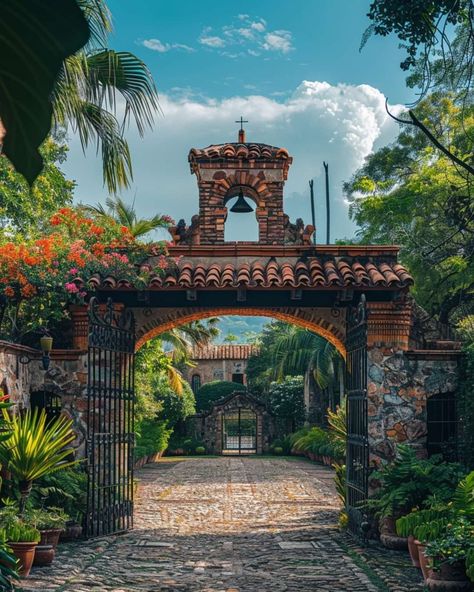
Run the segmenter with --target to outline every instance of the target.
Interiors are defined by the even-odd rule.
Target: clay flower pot
[[[40,530],[41,536],[40,542],[38,543],[40,546],[51,545],[55,550],[59,542],[60,535],[63,530],[58,528],[56,529],[50,529]]]
[[[436,570],[430,569],[426,583],[430,591],[445,592],[454,592],[471,591],[473,588],[472,584],[466,576],[464,562],[460,561],[452,564],[444,563]]]
[[[410,556],[412,563],[415,567],[420,568],[419,549],[418,545],[416,543],[415,539],[413,535],[410,535],[407,540],[408,548]]]
[[[8,542],[8,544],[12,550],[14,555],[18,560],[18,572],[21,577],[28,577],[32,566],[35,554],[36,542]]]
[[[424,553],[425,549],[425,545],[421,543],[418,541],[416,541],[416,545],[418,546],[419,558],[420,567],[422,571],[423,576],[425,580],[426,581],[429,575],[430,569],[429,565],[428,564],[428,560],[425,555]]]
[[[396,518],[391,516],[387,516],[382,519],[379,526],[380,530],[380,540],[383,545],[384,546],[389,549],[400,550],[406,550],[408,546],[407,539],[408,538],[400,537],[396,534],[396,528],[395,526]]]
[[[49,566],[53,562],[55,555],[55,550],[52,544],[46,545],[38,544],[35,550],[33,566],[44,567]]]

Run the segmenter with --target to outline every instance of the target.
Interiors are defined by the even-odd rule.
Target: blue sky
[[[294,157],[285,193],[285,208],[292,218],[302,217],[309,223],[308,179],[315,178],[318,241],[324,238],[323,177],[322,160],[329,161],[331,177],[332,238],[352,236],[357,229],[348,217],[348,208],[342,196],[342,182],[348,179],[371,152],[396,137],[397,127],[386,115],[384,108],[385,95],[396,109],[413,98],[413,92],[406,89],[403,72],[398,68],[403,55],[396,39],[371,38],[359,54],[361,35],[369,23],[366,14],[370,2],[363,0],[268,0],[219,3],[213,1],[109,0],[115,27],[110,43],[112,47],[134,52],[147,63],[154,76],[160,95],[162,115],[158,116],[155,129],[142,140],[132,126],[127,134],[134,162],[134,183],[130,190],[121,193],[125,199],[134,200],[140,213],[147,216],[159,212],[189,219],[197,210],[197,192],[195,180],[189,173],[187,155],[190,148],[235,140],[238,126],[234,122],[241,114],[250,121],[246,126],[248,139],[286,147]],[[77,181],[76,199],[90,204],[105,199],[106,192],[102,185],[100,160],[93,150],[83,156],[76,137],[71,136],[71,152],[65,167],[66,173]],[[237,220],[229,240],[250,240],[247,225]]]
[[[132,3],[127,0],[109,0],[114,20],[115,30],[113,46],[134,51],[148,64],[161,90],[166,93],[175,88],[187,89],[203,96],[220,98],[257,92],[267,95],[274,93],[291,93],[302,80],[317,80],[331,83],[368,84],[381,90],[394,102],[404,102],[410,95],[405,91],[404,76],[399,67],[402,55],[396,39],[371,38],[360,54],[359,49],[362,34],[369,22],[366,15],[370,2],[363,0],[269,0],[229,2],[217,3],[213,0],[193,1],[138,0]],[[276,31],[289,42],[278,44],[278,40],[264,48],[265,36]],[[163,44],[159,51],[144,47],[142,43],[154,39]],[[254,33],[254,38],[245,35],[246,28]]]

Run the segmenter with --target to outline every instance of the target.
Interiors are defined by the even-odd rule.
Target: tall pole
[[[312,219],[312,224],[314,229],[313,236],[313,243],[316,244],[316,231],[315,212],[314,195],[314,191],[313,187],[314,183],[313,180],[309,180],[310,192],[311,209]]]
[[[329,186],[328,163],[324,162],[323,161],[323,165],[325,170],[325,176],[326,198],[326,218],[327,222],[326,235],[326,244],[330,244],[330,209]]]

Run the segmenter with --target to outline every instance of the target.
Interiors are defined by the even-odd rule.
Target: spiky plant
[[[36,409],[34,411],[28,410],[22,414],[17,414],[10,418],[4,409],[4,419],[10,434],[9,439],[0,443],[0,463],[4,464],[6,469],[18,480],[20,492],[20,514],[23,515],[28,497],[31,491],[32,485],[35,480],[64,468],[74,465],[80,461],[68,461],[67,458],[74,450],[68,446],[77,437],[72,429],[72,420],[62,416],[48,423],[45,409],[40,412]]]

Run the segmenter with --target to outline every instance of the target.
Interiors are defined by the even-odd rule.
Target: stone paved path
[[[389,589],[375,585],[341,545],[335,526],[338,506],[332,483],[332,471],[309,462],[274,458],[228,458],[190,459],[148,465],[138,473],[141,483],[135,518],[135,529],[125,535],[61,546],[52,568],[36,568],[22,584],[23,591],[90,592],[180,591],[193,592],[221,592],[360,591],[375,592]]]

